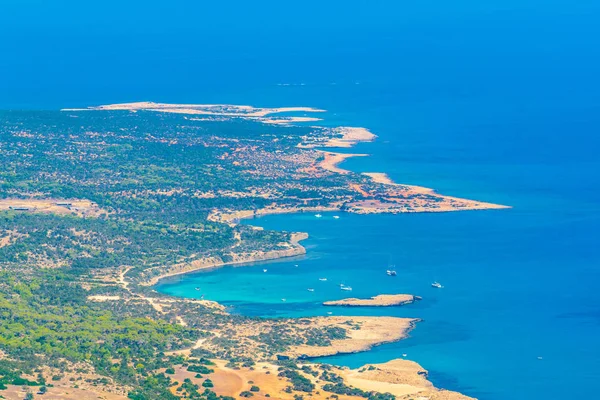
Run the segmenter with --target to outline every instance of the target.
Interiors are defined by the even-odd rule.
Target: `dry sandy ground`
[[[463,199],[448,196],[436,195],[435,199],[412,198],[406,199],[412,196],[408,193],[397,197],[388,197],[386,202],[370,199],[349,203],[345,211],[360,214],[392,213],[390,214],[403,213],[436,212],[451,212],[473,210],[501,209],[510,208],[509,206],[495,204]]]
[[[10,245],[20,237],[24,236],[26,235],[21,234],[16,231],[10,230],[3,230],[5,231],[0,231],[0,248]]]
[[[243,391],[249,390],[252,385],[258,386],[261,390],[255,393],[252,399],[271,399],[290,400],[294,399],[294,395],[300,394],[304,394],[304,398],[308,398],[316,400],[324,400],[332,395],[321,390],[317,383],[319,394],[313,393],[310,397],[305,393],[300,392],[287,393],[283,390],[290,385],[289,380],[276,376],[278,375],[277,366],[266,363],[259,363],[251,370],[247,368],[233,369],[224,367],[225,363],[217,361],[218,369],[211,375],[211,379],[215,385],[214,389],[217,394],[231,396],[235,398]],[[342,400],[359,399],[358,397],[340,395],[338,399]],[[302,374],[316,383],[317,379],[308,374]],[[270,397],[266,397],[267,393]]]
[[[102,399],[107,400],[126,400],[129,398],[125,395],[106,392],[101,391],[99,387],[93,389],[77,389],[70,387],[54,386],[56,387],[48,387],[47,393],[43,395],[37,395],[38,387],[29,388],[34,395],[34,399],[57,400],[98,400]],[[28,391],[24,391],[22,386],[7,385],[8,389],[0,391],[0,395],[4,396],[4,398],[13,400],[24,399]]]
[[[385,191],[383,195],[378,197],[386,200],[374,199],[376,192],[365,185],[352,185],[353,189],[361,194],[365,199],[348,204],[347,211],[361,214],[384,213],[427,212],[444,212],[491,209],[503,209],[511,207],[502,205],[466,199],[438,194],[432,189],[419,186],[399,184],[392,181],[386,173],[363,173],[375,182],[385,186]]]
[[[205,378],[209,378],[214,383],[213,391],[219,395],[228,396],[240,399],[239,394],[244,391],[249,391],[254,384],[259,387],[260,391],[254,393],[253,399],[293,399],[293,394],[284,393],[285,388],[290,385],[286,379],[278,377],[277,366],[266,363],[257,363],[253,370],[246,368],[242,368],[236,369],[225,367],[227,361],[215,360],[216,366],[207,366],[216,372],[201,378],[195,378],[196,373],[188,372],[185,368],[179,367],[175,368],[175,373],[172,377],[175,381],[182,382],[188,377],[194,383],[200,385],[204,382]],[[271,397],[266,397],[267,393]],[[317,400],[322,397],[316,397]]]
[[[333,367],[332,372],[342,377],[345,384],[362,390],[393,394],[400,400],[474,400],[455,392],[436,389],[426,378],[427,372],[418,364],[408,360],[398,359],[382,364],[371,364],[355,369]],[[291,385],[287,379],[278,377],[277,366],[267,362],[259,362],[252,368],[239,367],[234,369],[225,366],[227,362],[222,360],[214,360],[215,365],[207,366],[215,372],[196,379],[196,373],[187,371],[185,367],[179,366],[175,368],[175,374],[170,377],[181,384],[187,377],[194,383],[200,385],[208,378],[214,383],[212,390],[219,395],[230,396],[240,400],[239,393],[249,390],[255,384],[260,390],[254,393],[253,399],[269,399],[292,400],[294,396],[303,392],[286,393],[284,389]],[[89,387],[85,389],[71,388],[72,384],[60,381],[52,388],[48,388],[48,393],[38,398],[61,400],[125,400],[126,395],[101,391],[99,387]],[[300,371],[303,376],[311,380],[316,387],[310,398],[316,400],[324,400],[333,394],[323,390],[322,386],[327,383],[319,378]],[[7,399],[23,399],[27,392],[20,386],[9,385],[8,389],[0,392]],[[361,397],[339,395],[339,400],[348,400],[363,399]],[[314,370],[321,372],[318,364],[307,364]],[[32,388],[34,395],[38,388]],[[175,393],[176,385],[171,389]]]
[[[334,326],[346,328],[348,337],[345,339],[333,340],[330,346],[325,347],[304,345],[294,347],[285,354],[295,357],[302,355],[306,355],[310,357],[324,356],[345,353],[351,353],[369,350],[374,346],[387,343],[398,341],[405,338],[418,320],[407,318],[385,317],[321,317],[309,318],[317,326],[321,327]],[[360,329],[352,329],[348,322],[354,325],[360,325]]]
[[[379,183],[391,185],[395,185],[395,183],[389,177],[386,173],[366,172],[362,174],[365,175],[371,178],[374,182]]]
[[[107,383],[94,385],[100,379],[107,378],[93,372],[91,365],[86,363],[73,363],[67,362],[68,367],[66,370],[45,366],[41,366],[41,372],[47,382],[53,386],[47,386],[48,392],[43,395],[36,395],[40,387],[28,387],[8,385],[6,390],[0,390],[0,395],[8,399],[24,399],[29,390],[33,395],[35,399],[58,400],[94,400],[98,399],[113,400],[122,400],[127,399],[127,393],[130,388],[116,384],[112,379],[108,378]],[[30,380],[37,380],[37,374],[33,375],[24,374],[23,377]],[[60,376],[60,380],[53,380],[52,376]]]
[[[388,295],[382,294],[384,295],[379,295],[366,299],[352,298],[340,299],[342,300],[328,301],[324,302],[323,305],[328,306],[396,306],[413,303],[416,299],[414,295],[402,294]]]
[[[381,393],[391,393],[399,399],[444,400],[467,400],[472,399],[459,393],[435,389],[426,378],[427,371],[415,362],[399,359],[382,364],[372,364],[354,370],[334,367],[332,372],[340,376],[344,379],[345,384],[366,391],[375,391]],[[240,367],[236,369],[225,367],[226,362],[216,360],[216,366],[209,367],[216,371],[208,376],[214,383],[214,390],[217,394],[231,396],[237,399],[241,392],[249,390],[252,385],[258,386],[261,390],[255,393],[254,399],[278,399],[285,400],[292,399],[300,392],[287,393],[283,390],[291,384],[287,379],[278,377],[277,366],[264,362],[257,363],[253,369]],[[309,379],[317,386],[309,398],[317,400],[323,400],[329,398],[333,394],[322,390],[322,386],[328,382],[321,380],[317,377],[301,372],[302,375]],[[205,378],[194,378],[194,374],[178,368],[174,377],[177,381],[182,382],[185,378],[189,378],[196,383],[201,384]],[[362,397],[340,395],[339,399],[343,400],[358,399]],[[315,370],[320,371],[319,365],[307,364]]]
[[[27,213],[34,212],[38,213],[71,214],[75,213],[80,216],[97,216],[106,212],[101,209],[94,203],[88,200],[81,200],[77,199],[73,200],[57,199],[9,199],[0,199],[0,211],[18,208],[27,208],[27,210],[16,211]],[[58,205],[62,203],[71,205]]]
[[[466,400],[470,398],[459,393],[436,389],[426,378],[427,372],[418,364],[411,361],[401,359],[397,359],[381,364],[370,364],[354,370],[345,369],[339,375],[343,377],[346,384],[359,388],[366,391],[371,390],[384,393],[390,393],[394,395],[399,399],[414,398],[413,396],[418,396],[423,399],[438,400],[444,399],[451,400]]]

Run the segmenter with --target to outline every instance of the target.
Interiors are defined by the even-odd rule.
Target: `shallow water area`
[[[556,254],[551,259],[539,257],[560,246],[561,238],[552,239],[544,221],[534,218],[525,219],[518,209],[461,213],[363,216],[340,213],[324,213],[317,219],[312,213],[270,216],[247,221],[267,228],[309,232],[310,238],[303,242],[308,252],[305,257],[246,266],[226,267],[211,272],[191,274],[161,283],[157,290],[172,295],[186,297],[204,297],[228,305],[231,312],[268,317],[293,317],[317,315],[383,315],[423,318],[409,338],[398,343],[383,345],[365,353],[328,357],[322,361],[353,367],[372,362],[383,362],[406,355],[431,371],[433,380],[437,385],[484,398],[502,398],[509,393],[546,390],[570,373],[572,379],[585,380],[586,376],[565,368],[566,364],[593,365],[600,355],[592,346],[600,330],[593,322],[595,292],[577,276],[566,274],[565,266],[569,261]],[[400,307],[364,308],[324,307],[322,301],[353,297],[368,297],[382,293],[405,293],[423,296],[423,301]],[[396,278],[385,275],[390,263],[395,264]],[[507,391],[496,383],[504,381],[512,382]],[[440,281],[444,287],[438,290],[430,285],[434,281]],[[340,290],[340,283],[353,288],[351,292]],[[580,284],[576,293],[563,290]],[[527,370],[528,381],[521,380],[523,368]],[[588,270],[592,277],[598,277],[598,273]],[[516,230],[515,221],[522,221]],[[556,391],[563,385],[555,384]]]

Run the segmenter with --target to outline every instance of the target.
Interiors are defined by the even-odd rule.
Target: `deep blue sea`
[[[361,353],[328,358],[328,362],[355,367],[368,362],[382,362],[405,355],[426,367],[434,384],[486,400],[591,398],[600,380],[600,66],[600,2],[596,1],[515,0],[469,1],[305,1],[301,5],[275,1],[213,3],[184,1],[102,2],[7,0],[0,3],[0,36],[9,40],[0,40],[0,108],[54,109],[139,100],[206,103],[220,102],[272,106],[306,105],[328,109],[325,124],[365,126],[378,135],[377,142],[362,144],[351,150],[372,155],[347,161],[343,166],[355,171],[386,172],[397,182],[433,187],[442,193],[510,205],[513,209],[456,213],[365,216],[327,213],[320,220],[309,214],[270,216],[247,222],[267,228],[309,232],[306,257],[190,275],[160,284],[160,291],[179,296],[200,295],[232,306],[232,312],[263,316],[284,316],[342,314],[388,315],[423,318],[409,339]],[[349,295],[339,290],[339,282],[353,287],[352,296],[369,296],[384,293],[413,293],[424,297],[421,302],[405,307],[374,310],[324,309],[319,302]],[[390,262],[396,265],[398,276],[391,279],[384,274]],[[432,289],[430,282],[441,281],[444,289]]]

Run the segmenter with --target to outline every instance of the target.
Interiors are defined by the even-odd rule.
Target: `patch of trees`
[[[302,375],[298,372],[294,370],[288,369],[282,369],[278,374],[278,376],[287,378],[292,384],[293,390],[305,392],[311,392],[315,389],[315,385],[307,378]]]

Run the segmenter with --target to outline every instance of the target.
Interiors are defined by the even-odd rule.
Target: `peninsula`
[[[410,318],[372,317],[253,318],[229,313],[223,306],[207,299],[181,299],[160,294],[152,288],[160,279],[203,269],[304,255],[305,233],[267,230],[240,221],[259,215],[302,212],[340,211],[360,214],[459,211],[507,208],[501,205],[447,196],[426,188],[395,183],[382,173],[359,174],[341,167],[345,158],[365,155],[332,151],[377,139],[367,128],[318,126],[315,115],[326,116],[324,110],[308,107],[266,107],[138,102],[34,114],[8,113],[1,128],[0,160],[4,169],[0,176],[0,272],[0,394],[6,398],[23,398],[20,386],[37,387],[58,398],[79,399],[89,395],[111,399],[227,399],[245,397],[292,399],[300,397],[384,400],[418,398],[467,399],[459,394],[437,390],[425,379],[426,371],[405,359],[350,371],[310,361],[306,358],[370,350],[373,346],[404,339],[419,320]],[[417,298],[410,295],[382,295],[369,299],[344,299],[326,305],[383,306],[406,304]]]

